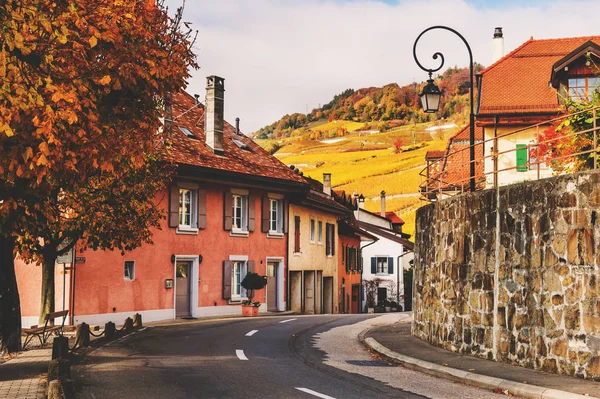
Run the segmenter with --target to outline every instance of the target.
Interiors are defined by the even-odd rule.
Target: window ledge
[[[293,256],[297,257],[301,256],[301,252],[295,252],[294,251]]]
[[[267,233],[267,237],[270,238],[282,238],[284,237],[284,233],[272,231],[270,231]]]
[[[244,297],[235,297],[237,298],[233,298],[228,301],[228,304],[233,305],[238,305],[242,304],[243,300],[244,301],[248,299]]]
[[[377,273],[374,275],[379,276],[390,276],[390,274],[388,273]]]
[[[189,227],[179,226],[176,230],[176,234],[178,234],[197,235],[199,230],[198,228]]]
[[[230,236],[235,237],[247,237],[249,236],[249,232],[248,231],[236,230],[231,230],[230,232]]]
[[[125,282],[130,282],[135,281],[135,279],[125,278],[124,279]]]

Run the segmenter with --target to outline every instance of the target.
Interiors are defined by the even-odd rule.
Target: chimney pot
[[[239,126],[240,118],[238,117],[235,119],[236,123],[236,135],[239,135],[240,133]]]
[[[224,109],[224,79],[220,77],[212,75],[207,77],[205,115],[205,126],[206,144],[213,149],[213,152],[220,154],[224,152],[223,141]]]
[[[199,99],[200,95],[198,94],[194,94],[195,102],[195,104],[198,104],[199,103]]]
[[[323,173],[323,192],[329,196],[331,196],[331,173]]]
[[[493,39],[492,41],[493,63],[497,62],[500,58],[504,57],[504,41],[503,32],[501,27],[496,27],[494,33]]]
[[[381,211],[380,214],[383,217],[387,216],[386,215],[386,195],[385,191],[382,190],[380,194]]]

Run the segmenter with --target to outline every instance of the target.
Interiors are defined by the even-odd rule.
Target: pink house
[[[173,99],[171,126],[172,156],[178,167],[176,176],[163,194],[156,198],[168,213],[159,230],[154,231],[153,245],[145,245],[124,255],[117,251],[87,251],[77,255],[79,261],[62,275],[62,267],[57,267],[57,311],[62,307],[63,275],[65,283],[65,308],[69,309],[72,323],[100,324],[110,321],[118,322],[138,311],[145,321],[216,315],[241,314],[240,303],[247,295],[240,283],[247,272],[252,271],[268,276],[267,288],[257,293],[254,299],[262,303],[260,312],[286,310],[286,272],[288,199],[304,196],[309,189],[305,180],[232,126],[223,121],[224,79],[211,75],[207,80],[206,105],[186,93],[178,93]],[[36,324],[39,307],[41,267],[16,263],[24,325]]]

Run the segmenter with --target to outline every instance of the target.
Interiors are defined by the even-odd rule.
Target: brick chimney
[[[493,58],[492,62],[496,62],[504,56],[504,39],[503,34],[502,27],[496,27],[494,33],[492,45],[493,54]]]
[[[331,173],[323,173],[323,192],[329,196],[331,196]]]
[[[213,153],[223,154],[224,149],[223,144],[224,109],[224,79],[213,75],[207,77],[205,115],[205,126],[206,144],[213,149]]]
[[[385,191],[382,190],[380,194],[381,211],[380,214],[383,217],[387,216],[386,215],[386,195]]]

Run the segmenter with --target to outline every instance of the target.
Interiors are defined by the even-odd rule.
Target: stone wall
[[[450,350],[536,369],[588,378],[600,379],[600,224],[600,172],[587,172],[525,183],[449,198],[419,209],[417,216],[412,334],[418,338]]]

